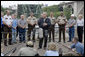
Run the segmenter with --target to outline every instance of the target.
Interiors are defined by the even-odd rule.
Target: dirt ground
[[[57,46],[57,51],[59,51],[59,48],[62,48],[63,51],[63,53],[69,53],[70,51],[71,53],[76,54],[75,52],[73,52],[67,48],[63,46],[63,45],[66,45],[66,46],[70,47],[71,44],[72,44],[71,42],[67,42],[69,38],[68,33],[66,33],[66,43],[63,43],[63,38],[61,44],[60,43],[58,43],[58,41],[59,40],[58,37],[59,36],[58,33],[57,34],[55,34],[55,42]],[[8,45],[8,46],[5,46],[3,45],[3,42],[1,43],[1,49],[2,49],[2,52],[4,54],[11,50],[11,49],[13,49],[14,47],[17,47],[16,51],[11,56],[17,56],[17,54],[20,48],[25,47],[26,44],[25,43],[20,43],[17,41],[17,44],[14,44],[14,45]],[[38,44],[39,44],[39,42],[38,39],[36,38],[36,42],[34,43],[34,49],[36,49],[38,53],[40,54],[40,56],[43,56],[44,55],[46,50],[43,49],[43,48],[42,49],[38,49]],[[5,56],[8,56],[10,53]],[[84,44],[84,41],[83,41],[83,44]],[[64,44],[62,45],[62,44]],[[75,34],[76,34],[76,33]],[[17,39],[18,39],[18,38]],[[49,42],[48,42],[49,43]]]

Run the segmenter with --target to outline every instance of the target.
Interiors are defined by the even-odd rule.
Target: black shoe
[[[61,41],[58,41],[59,44]]]
[[[13,43],[9,43],[9,45],[13,45]]]
[[[13,42],[16,44],[17,44],[17,42]]]
[[[64,43],[66,43],[65,40]]]
[[[12,46],[14,43],[11,43]]]
[[[49,42],[51,42],[50,39]]]
[[[25,41],[22,42],[25,43]]]
[[[37,49],[41,49],[43,48],[39,48]]]
[[[21,43],[22,43],[22,41],[18,42]]]
[[[72,41],[68,41],[66,42],[70,42]]]
[[[3,44],[6,46],[7,46],[7,44]]]
[[[35,42],[35,40],[32,41]]]
[[[54,39],[53,42],[55,42]]]
[[[46,47],[44,47],[44,50],[46,50]]]

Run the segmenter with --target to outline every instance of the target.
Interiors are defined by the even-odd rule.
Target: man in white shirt
[[[12,19],[10,15],[10,11],[8,9],[6,12],[6,16],[5,14],[3,21],[4,27],[4,33],[5,31],[4,36],[4,45],[7,46],[7,33],[9,33],[9,40],[8,44],[11,45],[12,35]]]
[[[84,20],[81,14],[80,14],[77,21],[77,32],[79,40],[79,42],[82,42],[83,34],[84,21]]]

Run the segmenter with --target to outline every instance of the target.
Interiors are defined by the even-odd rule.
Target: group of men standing
[[[70,21],[67,21],[66,16],[65,17],[63,12],[61,12],[60,16],[56,19],[53,14],[53,12],[51,12],[49,17],[48,18],[47,12],[44,12],[42,13],[40,18],[39,19],[38,21],[36,17],[35,18],[33,12],[31,12],[29,17],[26,19],[28,20],[26,20],[24,15],[21,15],[20,18],[22,18],[18,20],[16,17],[16,16],[14,13],[11,17],[10,12],[9,10],[6,11],[6,15],[2,18],[1,16],[1,18],[3,22],[1,24],[3,23],[4,25],[4,33],[5,31],[4,35],[3,39],[4,37],[4,45],[7,46],[7,33],[9,33],[9,42],[8,40],[9,44],[10,45],[15,42],[16,44],[16,36],[17,28],[18,26],[19,34],[19,39],[20,43],[23,42],[25,42],[26,41],[25,36],[26,28],[26,24],[28,24],[28,25],[27,40],[30,41],[31,39],[30,35],[31,37],[31,32],[33,32],[33,36],[32,41],[35,42],[35,25],[39,25],[39,28],[41,28],[42,32],[38,35],[43,34],[43,36],[42,37],[38,37],[40,38],[39,41],[39,48],[42,48],[42,44],[44,39],[44,48],[46,48],[48,39],[48,34],[49,36],[49,42],[51,42],[52,38],[54,43],[55,41],[54,33],[56,33],[54,31],[56,30],[54,29],[55,27],[56,22],[59,26],[59,42],[61,42],[61,32],[63,32],[63,40],[65,44],[65,27],[67,23],[68,23],[69,27],[68,25],[69,29],[69,41],[68,41],[69,43],[74,36],[74,26],[76,22],[75,23],[74,15],[71,15],[71,19],[68,20]],[[82,31],[81,33],[81,36],[80,33],[79,35],[80,31],[78,30],[78,35],[79,38],[82,43],[82,41],[81,37],[82,37],[82,32],[83,32],[82,30],[84,28],[82,28],[83,26],[82,21],[83,22],[85,21],[81,20],[82,18],[81,14],[80,17],[79,17],[81,21],[82,22],[79,21],[77,22],[78,26],[79,27],[77,28],[81,30]],[[51,35],[52,33],[52,37]],[[82,24],[82,27],[81,26]]]
[[[24,18],[24,15],[19,16],[22,18],[19,20],[15,17],[17,17],[16,14],[14,14],[10,15],[10,11],[8,9],[6,12],[6,15],[1,17],[2,21],[1,21],[3,26],[0,27],[3,28],[3,32],[2,33],[3,35],[4,45],[7,46],[7,41],[8,43],[10,45],[11,45],[18,42],[16,40],[17,31],[17,27],[19,27],[18,31],[19,29],[19,36],[20,40],[19,38],[20,42],[24,41],[23,42],[25,41],[25,34],[26,22]],[[8,38],[7,37],[8,33],[9,34],[9,38]],[[9,40],[8,42],[7,40],[7,38]],[[1,38],[1,40],[2,40],[2,39]]]

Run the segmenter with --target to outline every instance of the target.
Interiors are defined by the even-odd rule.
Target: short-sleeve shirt
[[[76,48],[76,51],[80,54],[84,55],[84,45],[82,43],[78,42],[76,44],[72,44],[71,47],[72,48]]]
[[[57,19],[58,22],[59,20],[58,24],[65,24],[65,20],[66,22],[67,20],[65,16],[59,16]]]
[[[20,26],[25,26],[26,24],[26,20],[24,19],[23,21],[21,18],[18,22],[18,24],[22,25]]]
[[[33,17],[29,16],[27,20],[29,20],[29,21],[31,24],[35,24],[36,21],[37,23],[37,21],[36,17]]]
[[[55,24],[55,17],[47,17],[51,20],[51,24]]]
[[[70,25],[74,23],[75,23],[75,19],[69,19],[68,24]]]
[[[9,16],[5,15],[3,21],[8,25],[12,25],[12,21],[13,21],[10,15]]]

